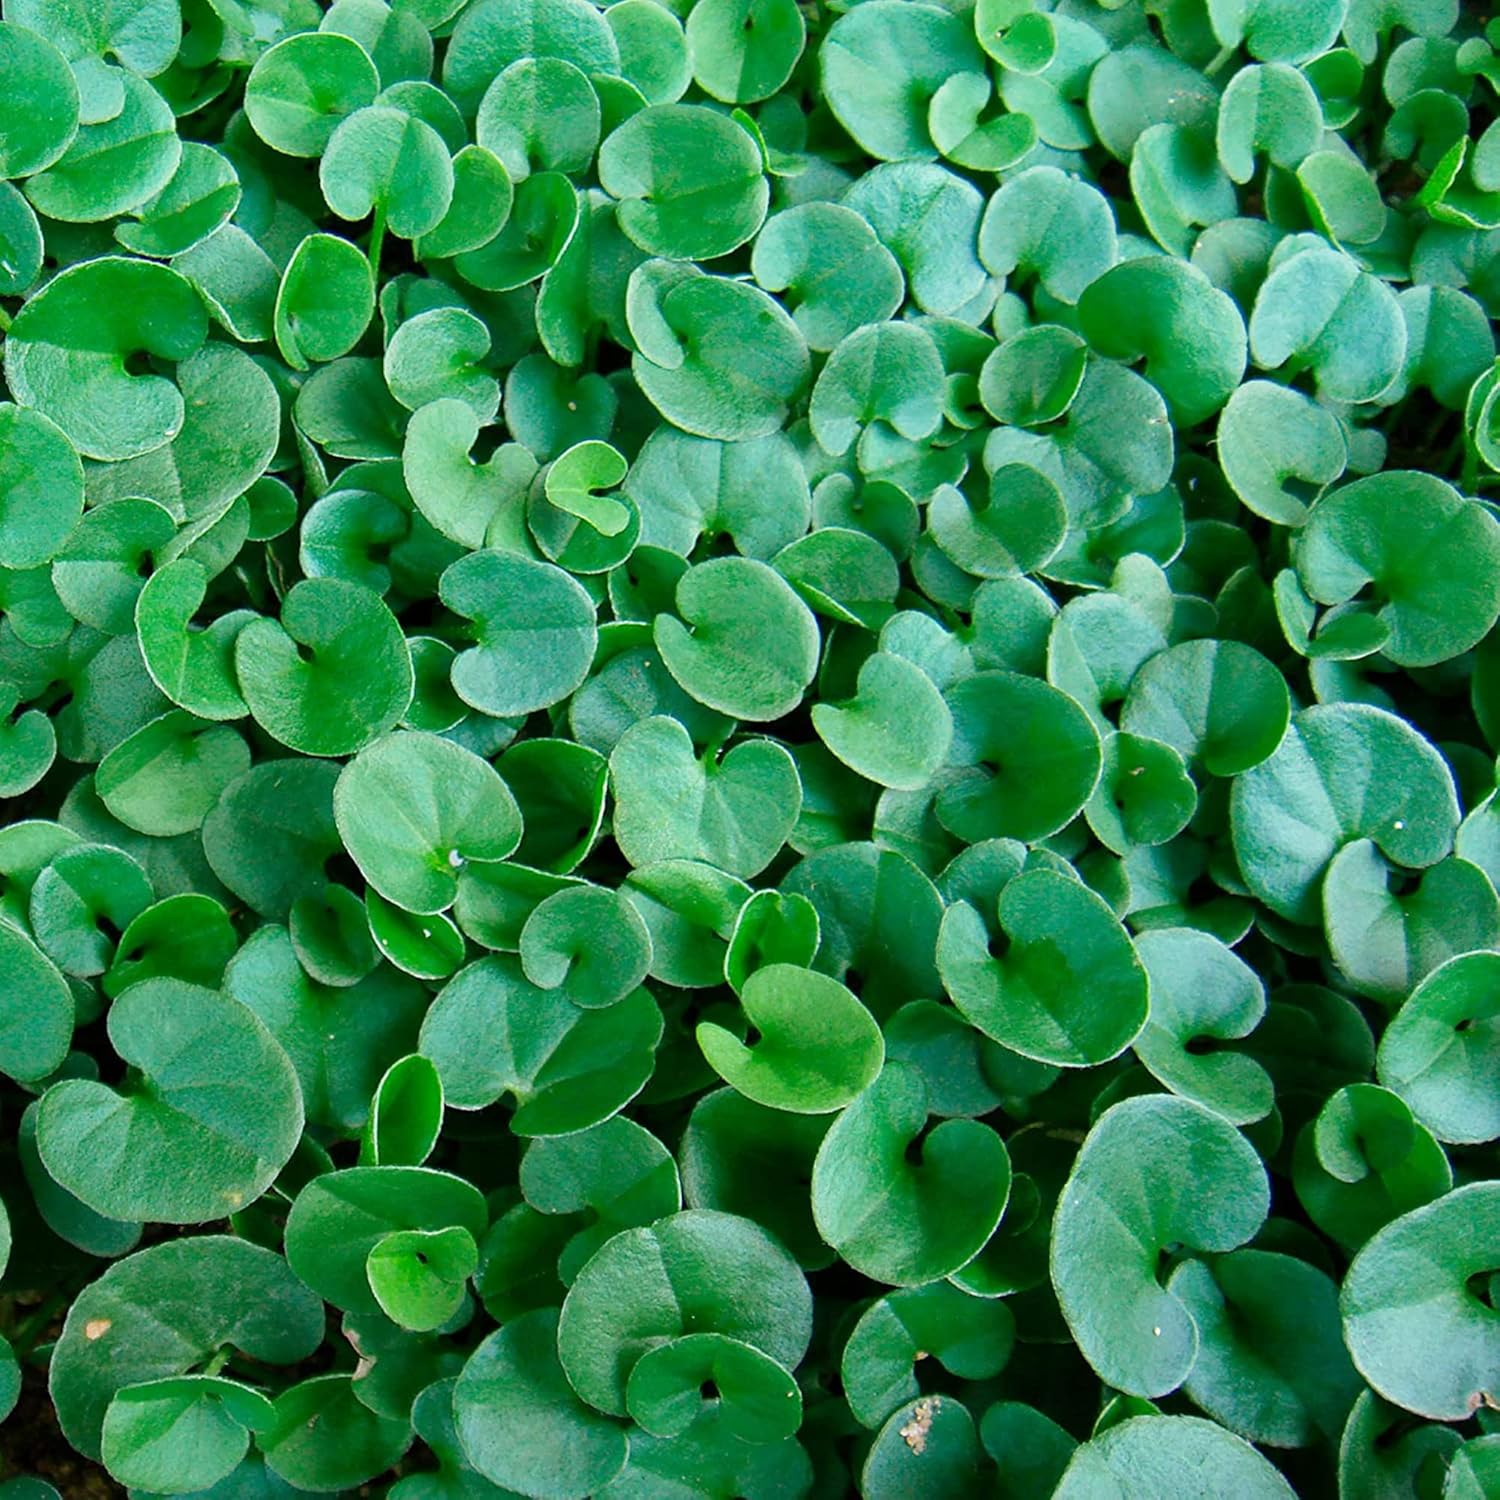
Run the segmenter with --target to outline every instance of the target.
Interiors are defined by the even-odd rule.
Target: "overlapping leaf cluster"
[[[1490,498],[1500,466],[1500,34],[1451,0],[332,0],[4,0],[0,68],[0,1047],[6,1220],[0,1449],[57,1478],[64,1444],[134,1493],[259,1500],[383,1487],[393,1500],[1062,1497],[1473,1497],[1500,1493],[1500,804],[1500,524]]]

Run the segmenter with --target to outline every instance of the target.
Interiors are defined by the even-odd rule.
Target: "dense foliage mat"
[[[347,1492],[406,1500],[834,1500],[1473,1499],[1500,1494],[1500,521],[1500,118],[1500,25],[1443,0],[7,0],[0,26],[0,1150],[0,1500],[111,1492],[259,1500]]]

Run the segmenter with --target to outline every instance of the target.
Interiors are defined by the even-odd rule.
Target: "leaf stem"
[[[386,231],[386,214],[383,206],[377,206],[374,211],[367,255],[372,272],[378,284],[380,258]]]
[[[1237,44],[1224,46],[1214,57],[1203,70],[1204,76],[1211,78],[1217,73],[1236,55],[1238,48]]]
[[[66,1306],[71,1299],[66,1293],[57,1292],[50,1295],[15,1326],[10,1335],[10,1341],[18,1361],[24,1361],[30,1354],[49,1323],[59,1310]]]
[[[201,1373],[207,1376],[217,1376],[233,1355],[234,1349],[227,1345],[220,1348],[209,1361]]]
[[[12,325],[12,318],[1,305],[0,307],[0,337],[8,333]]]

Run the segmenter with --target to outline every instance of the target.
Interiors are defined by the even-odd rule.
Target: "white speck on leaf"
[[[910,1418],[899,1430],[899,1434],[913,1454],[919,1456],[924,1452],[934,1415],[940,1405],[940,1397],[919,1399]]]

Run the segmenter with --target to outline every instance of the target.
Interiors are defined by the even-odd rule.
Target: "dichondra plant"
[[[615,1500],[1471,1500],[1500,1494],[1500,510],[1500,21],[1451,0],[0,0],[0,1500],[132,1497]]]

